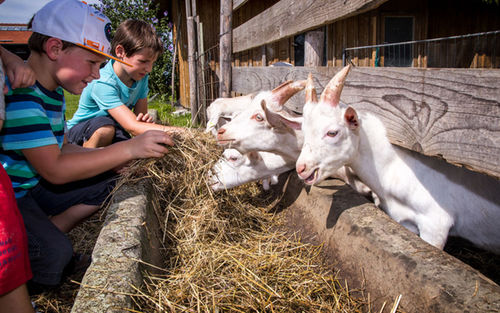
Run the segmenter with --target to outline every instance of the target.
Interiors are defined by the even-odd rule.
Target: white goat
[[[305,81],[301,81],[294,84],[282,85],[279,93],[273,94],[273,92],[261,93],[255,97],[246,110],[238,113],[231,121],[219,128],[217,135],[218,143],[223,146],[234,148],[243,154],[254,151],[262,151],[271,152],[282,155],[288,161],[295,161],[300,152],[302,143],[302,133],[300,130],[300,125],[302,121],[302,117],[293,113],[284,107],[284,103],[294,94],[305,87]]]
[[[264,189],[269,189],[269,184],[277,183],[277,175],[294,168],[295,164],[295,160],[285,159],[281,156],[273,153],[254,151],[248,153],[242,154],[233,149],[226,149],[221,158],[211,171],[210,178],[213,190],[229,189],[252,181],[262,180]],[[282,110],[282,105],[293,95],[304,88],[306,81],[288,81],[270,91],[262,91],[252,95],[232,98],[220,98],[215,100],[209,107],[207,111],[210,121],[207,125],[206,131],[211,131],[216,130],[222,125],[233,118],[240,113],[245,111],[252,106],[252,102],[255,98],[267,101],[273,107]]]
[[[253,100],[246,110],[239,113],[229,122],[220,128],[217,135],[217,140],[220,145],[233,148],[244,154],[252,152],[261,151],[270,152],[281,156],[287,164],[294,164],[300,154],[303,142],[303,136],[301,128],[302,121],[302,117],[297,115],[283,107],[285,101],[274,101],[271,105],[272,109],[268,109],[268,102],[269,96],[265,97],[258,95]],[[371,197],[378,206],[379,203],[378,198],[366,185],[362,183],[352,171],[347,167],[342,167],[330,176],[342,180],[348,184],[360,194]],[[294,86],[290,84],[279,86],[282,88],[281,92],[288,95],[293,95],[296,91]],[[289,97],[281,99],[286,101]],[[304,83],[300,81],[301,87]],[[287,88],[291,90],[286,91]]]
[[[296,162],[287,162],[279,155],[267,152],[251,152],[243,155],[234,149],[226,149],[223,153],[223,157],[217,162],[210,173],[209,181],[211,186],[214,191],[218,191],[235,187],[254,181],[263,180],[263,186],[264,190],[268,190],[271,184],[276,184],[278,181],[278,175],[294,168]]]
[[[217,130],[228,120],[232,119],[234,115],[246,109],[250,104],[255,96],[255,94],[250,94],[248,95],[230,98],[217,98],[208,106],[207,111],[207,120],[208,120],[205,132],[211,132],[215,135],[217,134]]]
[[[208,120],[205,132],[213,132],[216,136],[216,131],[229,120],[231,120],[237,114],[250,107],[255,98],[258,98],[257,103],[263,100],[267,101],[272,108],[277,108],[282,109],[282,104],[286,102],[293,95],[303,89],[304,89],[306,81],[304,80],[295,82],[290,80],[281,84],[277,87],[270,91],[262,91],[243,96],[228,98],[218,98],[211,103],[207,109],[207,118]]]
[[[306,89],[306,103],[303,110],[304,145],[296,165],[296,170],[300,178],[307,184],[317,184],[334,173],[341,167],[348,165],[359,177],[363,182],[377,194],[381,202],[380,206],[395,220],[431,244],[442,249],[446,242],[448,234],[461,236],[479,246],[500,254],[500,182],[494,178],[451,165],[444,161],[424,156],[392,145],[387,138],[384,125],[378,118],[367,112],[358,112],[350,106],[339,105],[340,95],[350,66],[347,66],[334,76],[324,90],[318,103],[311,78]]]

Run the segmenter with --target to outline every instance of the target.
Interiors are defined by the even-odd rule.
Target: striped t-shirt
[[[6,117],[3,128],[0,133],[0,161],[10,177],[17,198],[24,196],[28,190],[36,185],[39,181],[40,177],[21,152],[22,149],[32,148],[56,144],[61,148],[63,143],[66,128],[64,115],[65,111],[65,103],[63,90],[60,86],[54,91],[49,91],[37,82],[29,88],[10,89],[5,97],[6,107]]]

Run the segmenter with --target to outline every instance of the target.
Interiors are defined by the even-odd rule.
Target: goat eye
[[[335,137],[338,133],[338,131],[328,131],[327,134],[327,136],[331,137]]]
[[[255,117],[255,119],[259,122],[263,121],[264,119],[260,114],[256,114]]]

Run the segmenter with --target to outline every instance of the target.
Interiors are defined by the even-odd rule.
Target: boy
[[[112,52],[122,63],[111,60],[100,72],[101,78],[90,83],[84,90],[80,99],[79,106],[73,117],[68,123],[70,130],[68,134],[68,142],[91,148],[106,146],[114,142],[130,139],[130,134],[137,135],[151,129],[167,131],[182,131],[182,128],[170,127],[154,124],[147,111],[148,77],[157,58],[163,51],[162,43],[151,26],[145,22],[137,20],[129,19],[120,24],[112,41]]]
[[[64,270],[73,258],[72,246],[65,234],[84,218],[92,214],[101,206],[114,184],[114,174],[109,171],[135,158],[161,157],[168,151],[164,144],[172,146],[174,141],[163,131],[151,131],[126,141],[100,149],[87,149],[66,143],[64,114],[65,108],[63,88],[74,94],[80,94],[89,82],[99,77],[99,66],[108,58],[110,23],[106,16],[77,0],[53,0],[37,12],[31,21],[33,33],[28,42],[31,52],[28,63],[35,73],[36,84],[28,88],[10,90],[6,96],[6,120],[0,136],[0,159],[11,179],[19,209],[22,215],[28,236],[28,247],[33,277],[29,284],[36,289],[57,286],[61,281]]]
[[[0,312],[7,312],[34,313],[26,286],[26,282],[31,279],[32,275],[28,257],[27,238],[22,218],[19,212],[10,180],[3,167],[0,166],[0,286]],[[0,129],[2,128],[5,115],[5,109],[4,94],[9,90],[4,88],[4,79],[3,62],[10,81],[20,87],[28,86],[34,84],[34,73],[20,58],[0,46]],[[0,5],[3,1],[4,0],[0,0]]]

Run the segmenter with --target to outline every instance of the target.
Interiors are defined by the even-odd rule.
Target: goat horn
[[[306,80],[292,81],[291,80],[282,84],[271,91],[274,102],[281,106],[287,101],[294,95],[298,92],[304,89],[306,85]]]
[[[349,72],[351,68],[350,63],[337,73],[330,81],[325,88],[321,95],[320,102],[324,102],[329,104],[332,106],[337,106],[340,100],[340,95],[342,91],[346,77]]]
[[[313,74],[309,73],[306,86],[305,95],[305,101],[306,103],[311,102],[317,102],[317,95],[316,90],[313,84],[313,80],[312,75]]]

